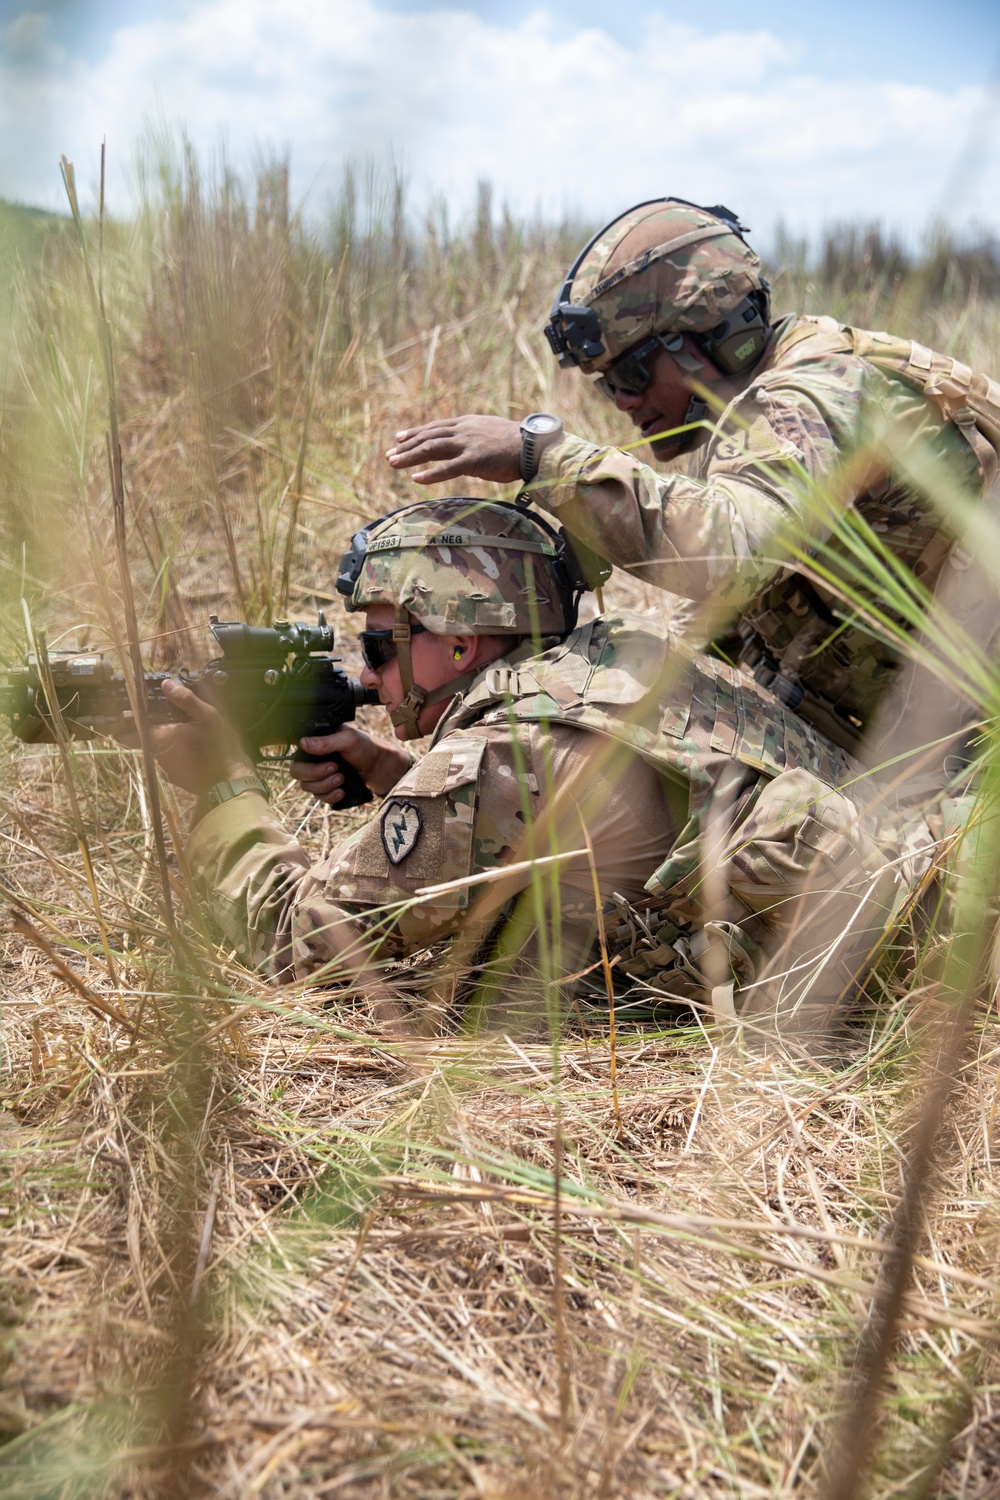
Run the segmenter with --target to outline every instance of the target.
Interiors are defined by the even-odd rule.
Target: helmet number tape
[[[369,541],[367,549],[369,553],[394,550],[408,550],[429,551],[432,547],[445,546],[460,547],[472,549],[493,548],[505,551],[531,553],[553,557],[555,550],[551,543],[509,536],[492,535],[471,531],[443,531],[414,536],[388,534]],[[497,508],[504,502],[492,502]],[[538,519],[533,513],[531,519],[537,523]],[[523,510],[518,507],[518,513],[523,515]]]

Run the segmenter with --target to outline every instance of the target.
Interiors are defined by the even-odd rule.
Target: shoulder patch
[[[330,900],[380,906],[395,899],[407,899],[420,887],[450,881],[474,872],[474,829],[478,804],[480,772],[488,738],[458,730],[442,740],[398,782],[369,820],[331,854],[328,888]],[[472,898],[466,886],[435,899],[434,909],[458,909],[467,906]]]
[[[423,819],[420,810],[413,802],[394,799],[386,805],[381,814],[381,841],[391,863],[396,866],[409,855],[418,842],[423,826]]]

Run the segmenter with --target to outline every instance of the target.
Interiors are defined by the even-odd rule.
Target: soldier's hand
[[[387,793],[410,767],[412,757],[396,743],[386,741],[349,726],[345,726],[332,735],[307,737],[300,741],[301,748],[313,755],[339,755],[357,770],[365,784],[379,797]],[[291,775],[316,798],[334,808],[343,799],[344,776],[334,761],[316,762],[294,761],[289,767]]]
[[[168,781],[200,796],[217,783],[231,778],[254,774],[255,766],[244,749],[235,730],[217,710],[179,682],[169,678],[163,682],[163,692],[170,702],[188,714],[190,722],[157,726],[153,730],[153,745],[157,761]]]
[[[511,483],[520,480],[521,438],[519,424],[504,418],[482,415],[464,415],[458,417],[438,420],[396,433],[396,443],[385,456],[393,468],[414,468],[413,480],[419,484],[436,484],[459,477],[468,477],[500,483]]]

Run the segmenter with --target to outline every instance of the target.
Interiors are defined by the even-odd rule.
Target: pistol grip
[[[325,763],[333,761],[344,776],[343,799],[335,805],[334,810],[344,810],[363,805],[373,800],[373,793],[363,780],[357,770],[347,762],[339,754],[327,755],[319,755],[308,753],[299,747],[296,751],[295,759],[311,763]]]

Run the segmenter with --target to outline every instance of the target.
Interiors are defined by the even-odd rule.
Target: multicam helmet
[[[693,333],[706,354],[727,373],[736,373],[758,362],[768,337],[768,285],[761,275],[759,259],[743,239],[744,229],[735,214],[720,204],[707,209],[673,197],[641,203],[610,223],[584,247],[566,276],[544,332],[561,365],[576,365],[586,373],[601,372],[624,352],[659,334]]]
[[[411,617],[432,634],[447,635],[563,636],[575,627],[579,595],[586,583],[565,538],[540,517],[517,505],[468,497],[449,497],[414,504],[379,519],[355,535],[340,564],[337,586],[350,612],[390,603],[396,612],[393,636],[400,663],[405,702],[392,716],[394,723],[405,725],[408,737],[418,737],[417,720],[421,707],[461,690],[468,684],[462,677],[429,694],[413,683],[410,655]]]
[[[466,634],[563,635],[573,628],[576,616],[575,581],[568,570],[566,542],[547,523],[521,506],[467,497],[447,497],[413,505],[379,519],[354,536],[336,584],[351,612],[387,602],[403,608],[434,634]]]

